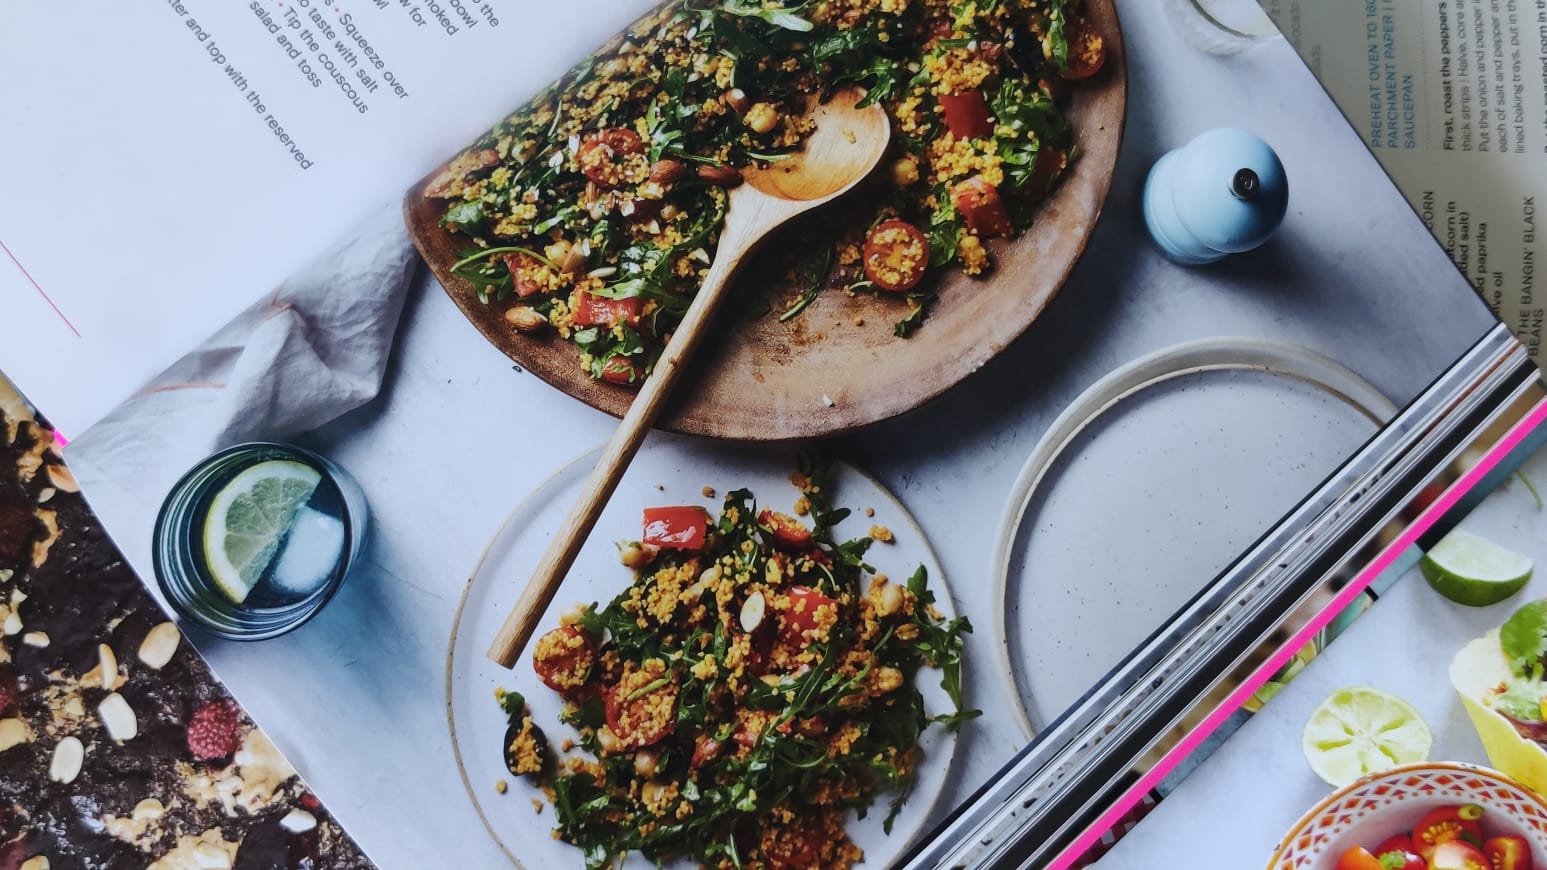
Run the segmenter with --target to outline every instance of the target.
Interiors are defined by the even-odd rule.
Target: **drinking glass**
[[[219,636],[239,640],[264,640],[294,629],[310,619],[332,598],[363,548],[368,529],[368,510],[363,492],[353,478],[327,458],[290,444],[255,442],[234,446],[210,456],[184,475],[164,501],[154,529],[153,563],[159,586],[174,610]],[[318,480],[307,501],[291,513],[287,526],[278,532],[278,547],[241,602],[222,589],[213,577],[204,529],[213,503],[226,486],[252,466],[276,460],[303,465],[317,472]]]

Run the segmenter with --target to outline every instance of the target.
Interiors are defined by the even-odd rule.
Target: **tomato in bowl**
[[[1508,776],[1490,768],[1455,762],[1419,762],[1372,774],[1333,792],[1303,815],[1286,831],[1266,866],[1268,870],[1440,870],[1547,869],[1547,800]]]

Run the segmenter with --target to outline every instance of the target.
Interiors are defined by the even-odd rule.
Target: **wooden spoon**
[[[763,169],[749,168],[745,173],[745,184],[732,190],[715,260],[682,320],[587,479],[583,493],[561,525],[487,651],[487,656],[508,669],[524,648],[598,518],[704,334],[738,267],[759,242],[786,222],[847,192],[871,172],[889,146],[890,126],[880,105],[855,109],[864,92],[840,88],[826,103],[814,103],[809,112],[817,127],[798,152]]]

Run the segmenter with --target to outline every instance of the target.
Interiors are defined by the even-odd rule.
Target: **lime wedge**
[[[1375,688],[1356,686],[1335,690],[1311,714],[1302,733],[1302,750],[1314,773],[1324,781],[1336,787],[1341,787],[1365,775],[1402,764],[1426,760],[1432,745],[1432,733],[1420,714],[1411,704],[1399,697]]]
[[[1531,577],[1534,562],[1531,558],[1509,550],[1466,530],[1458,528],[1451,531],[1424,556],[1420,563],[1421,573],[1435,590],[1452,601],[1468,606],[1486,606],[1500,602],[1519,591]]]
[[[241,471],[216,494],[206,516],[203,532],[205,561],[215,585],[234,603],[242,603],[273,560],[297,512],[310,498],[320,481],[320,473],[308,465],[292,460],[266,460]]]

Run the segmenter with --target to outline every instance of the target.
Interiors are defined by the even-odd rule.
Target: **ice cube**
[[[279,590],[296,595],[309,594],[325,583],[335,570],[344,548],[344,526],[340,519],[304,505],[295,515],[269,579]]]

